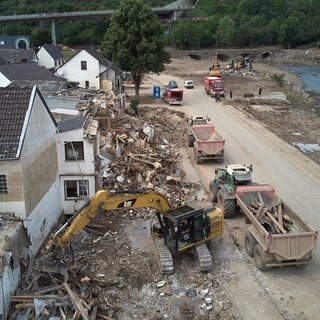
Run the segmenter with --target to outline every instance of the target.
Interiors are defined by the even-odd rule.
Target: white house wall
[[[24,225],[27,230],[31,244],[29,248],[32,255],[35,255],[43,244],[51,232],[53,227],[56,225],[59,218],[62,212],[61,206],[60,189],[59,181],[56,181],[51,187],[35,208],[32,211],[27,220],[24,221]]]
[[[55,62],[51,55],[42,47],[38,52],[37,54],[38,60],[38,65],[42,67],[45,67],[46,69],[50,69],[55,67]]]
[[[105,67],[100,68],[98,60],[93,57],[85,50],[82,50],[69,60],[62,66],[58,70],[56,74],[61,76],[65,78],[69,81],[74,81],[79,82],[79,87],[86,88],[86,81],[90,82],[89,83],[89,88],[100,89],[100,73],[104,71],[107,68]],[[87,61],[87,70],[81,70],[81,61]]]
[[[95,187],[95,167],[94,144],[87,139],[83,139],[83,128],[64,132],[58,135],[58,158],[60,177],[60,187],[63,211],[64,213],[68,215],[72,214],[83,206],[87,199],[66,200],[64,186],[64,182],[68,180],[80,180],[84,179],[89,181],[89,197],[93,196],[96,192]],[[83,141],[84,145],[84,160],[74,161],[65,161],[65,143],[73,141]]]
[[[71,215],[73,214],[81,208],[82,208],[85,203],[95,194],[95,177],[91,175],[89,176],[60,176],[60,182],[61,198],[63,199],[62,203],[63,207],[63,213],[66,215]],[[64,183],[65,181],[78,180],[83,180],[81,179],[88,180],[89,184],[89,196],[85,198],[81,199],[73,200],[67,200],[65,199],[64,188]]]
[[[57,144],[58,148],[58,155],[59,171],[60,175],[79,175],[79,172],[84,175],[94,174],[95,170],[94,169],[94,157],[93,144],[88,141],[88,139],[83,139],[83,128],[76,130],[68,131],[58,134],[58,140]],[[73,141],[83,141],[84,145],[84,160],[72,161],[65,161],[65,143]]]
[[[36,92],[33,102],[27,128],[26,129],[21,156],[21,162],[23,178],[22,180],[24,188],[25,211],[25,223],[31,243],[30,251],[34,254],[39,248],[57,221],[62,211],[59,186],[59,179],[57,149],[56,144],[56,125],[48,109],[44,107],[44,102]]]
[[[44,107],[43,102],[37,94],[34,100],[25,134],[25,138],[23,144],[21,156],[21,162],[23,178],[22,178],[24,189],[24,197],[26,210],[24,218],[27,218],[43,198],[48,196],[49,189],[57,194],[51,196],[56,199],[60,194],[58,190],[50,189],[59,181],[58,164],[56,142],[56,125],[49,111]],[[55,204],[58,208],[56,212],[61,211],[59,207],[59,201]]]
[[[12,82],[4,75],[2,75],[4,74],[0,72],[0,87],[6,87]]]

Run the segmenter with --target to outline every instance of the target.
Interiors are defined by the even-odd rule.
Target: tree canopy
[[[280,46],[286,48],[292,48],[302,46],[318,46],[320,42],[320,1],[314,0],[201,0],[190,10],[181,12],[177,20],[162,22],[166,29],[166,43],[181,49],[189,49],[235,47]],[[118,10],[123,0],[71,0],[67,1],[59,0],[46,1],[34,0],[15,1],[9,0],[0,0],[0,10],[3,15],[15,15],[39,13],[98,10]],[[84,19],[56,20],[56,27],[57,42],[68,46],[86,46],[90,44],[98,45],[102,42],[103,36],[109,25],[110,18]],[[31,34],[31,46],[37,46],[47,35],[33,29],[47,28],[50,33],[50,24],[46,22],[13,22],[0,24],[0,35],[22,35]],[[155,7],[163,7],[175,0],[140,0],[145,4]]]
[[[100,46],[102,53],[115,64],[119,66],[122,70],[130,72],[135,85],[135,96],[139,98],[139,91],[144,76],[149,73],[159,73],[165,70],[164,63],[170,62],[170,57],[169,53],[165,51],[165,44],[164,31],[158,21],[157,17],[152,11],[151,7],[147,5],[141,0],[123,0],[118,11],[116,11],[110,20],[110,24],[108,29],[104,36]]]
[[[175,22],[171,33],[168,38],[169,43],[181,49],[192,49],[220,47],[238,47],[281,46],[285,48],[289,48],[311,44],[320,40],[320,30],[318,27],[320,20],[320,2],[312,0],[220,0],[214,1],[210,0],[203,0],[198,2],[197,6],[192,10],[185,13],[184,20]]]

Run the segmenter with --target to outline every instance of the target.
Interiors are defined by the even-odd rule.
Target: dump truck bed
[[[306,261],[311,259],[313,250],[315,249],[317,237],[317,232],[308,223],[304,221],[287,205],[277,196],[273,187],[269,185],[250,185],[246,186],[238,186],[236,194],[237,204],[245,215],[247,219],[252,224],[248,229],[261,246],[265,252],[273,255],[277,261],[269,265],[290,264],[299,264],[299,261]]]
[[[194,125],[190,128],[195,139],[194,145],[194,149],[195,157],[197,163],[201,163],[203,160],[214,159],[218,160],[222,162],[224,158],[224,151],[225,141],[222,137],[217,131],[213,124],[207,123],[209,124],[200,124]]]

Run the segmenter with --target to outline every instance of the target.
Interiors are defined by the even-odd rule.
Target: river
[[[304,90],[305,91],[311,95],[317,102],[317,107],[320,108],[320,67],[316,66],[284,66],[279,68],[282,70],[289,71],[296,74],[301,80],[303,82]]]

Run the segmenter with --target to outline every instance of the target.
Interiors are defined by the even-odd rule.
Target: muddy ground
[[[297,144],[316,145],[320,144],[320,114],[319,103],[303,90],[303,84],[297,75],[279,69],[278,66],[290,65],[318,65],[319,61],[320,49],[316,48],[312,50],[290,50],[286,53],[281,53],[271,61],[260,62],[262,61],[253,62],[253,70],[242,69],[238,70],[224,70],[229,62],[222,63],[223,73],[227,91],[225,103],[230,104],[247,113],[262,123],[272,132],[286,141],[291,144]],[[211,61],[205,60],[196,61],[186,56],[185,59],[173,59],[173,62],[166,68],[166,73],[171,74],[187,79],[191,78],[195,81],[196,85],[201,86],[204,73],[207,72]],[[316,163],[320,164],[320,152],[307,151],[305,154]],[[258,96],[259,88],[263,89],[261,97]],[[230,92],[232,92],[232,99],[230,99]]]
[[[229,297],[224,285],[232,279],[233,273],[230,268],[227,256],[239,254],[230,236],[226,235],[211,242],[209,247],[215,258],[212,272],[205,274],[199,272],[193,254],[174,255],[175,271],[174,275],[164,275],[160,274],[153,248],[153,243],[149,231],[151,219],[154,213],[142,210],[131,210],[126,212],[108,212],[95,218],[93,222],[72,240],[73,257],[65,258],[69,272],[69,285],[85,300],[90,296],[92,303],[89,313],[91,315],[93,305],[97,306],[96,319],[115,319],[128,320],[137,319],[156,320],[164,319],[181,320],[242,319],[236,307]],[[258,62],[253,64],[253,71],[242,70],[225,72],[223,76],[226,82],[227,96],[225,103],[232,104],[263,123],[273,132],[289,143],[298,142],[306,144],[320,144],[320,119],[312,105],[312,99],[303,92],[299,79],[294,75],[280,71],[271,65]],[[141,92],[141,103],[138,117],[131,115],[123,115],[121,127],[125,123],[135,127],[150,122],[159,129],[159,135],[164,131],[172,133],[157,141],[158,145],[166,144],[173,145],[183,154],[183,125],[176,126],[174,131],[167,130],[172,126],[169,119],[181,119],[181,123],[185,121],[184,115],[169,109],[158,99],[154,99],[150,94],[154,81],[146,77]],[[187,56],[181,59],[173,59],[164,73],[187,79],[193,79],[196,85],[201,85],[202,79],[208,70],[210,61],[193,60]],[[59,274],[54,277],[42,273],[37,280],[37,286],[20,287],[19,292],[40,292],[40,287],[60,283],[64,280]],[[193,184],[186,180],[184,172],[187,168],[181,163],[181,179],[185,182],[175,186],[177,198],[183,186],[193,189],[193,193],[200,194],[201,185],[197,184],[198,180],[191,175]],[[70,313],[70,309],[48,308],[46,312],[53,316]],[[320,152],[308,152],[308,156],[320,165]],[[283,76],[282,87],[274,78],[274,74]],[[286,95],[286,99],[278,99],[279,92]],[[46,319],[43,311],[36,319]],[[258,97],[258,89],[262,87],[262,97]],[[251,95],[248,99],[244,97],[244,93]],[[122,161],[123,168],[126,168],[126,162]],[[231,100],[229,92],[233,91]]]

